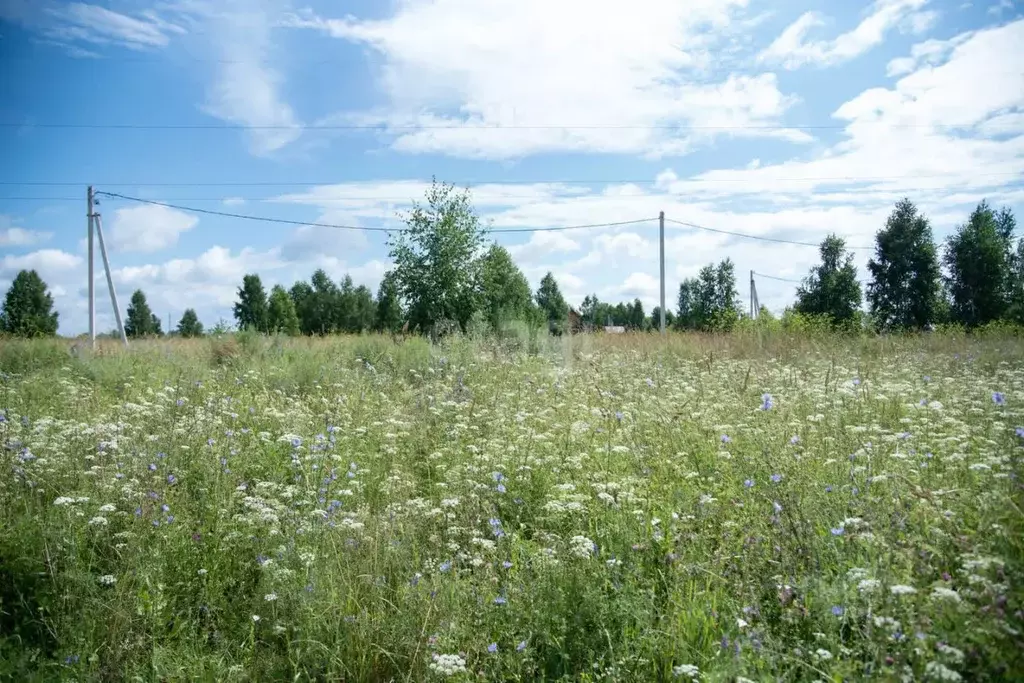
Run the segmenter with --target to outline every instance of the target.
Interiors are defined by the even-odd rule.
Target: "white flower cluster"
[[[684,664],[673,667],[672,672],[674,677],[681,677],[685,676],[694,679],[698,678],[700,674],[699,668],[697,666],[690,664]]]
[[[116,585],[117,581],[116,577],[108,574],[109,575],[103,575],[98,578],[98,582],[102,585],[111,586]]]
[[[452,676],[466,671],[465,664],[465,660],[461,656],[450,654],[433,654],[433,661],[429,664],[429,668],[436,673],[446,676]]]
[[[592,556],[596,548],[594,542],[585,536],[577,535],[571,538],[570,543],[570,554],[583,559],[587,559]]]

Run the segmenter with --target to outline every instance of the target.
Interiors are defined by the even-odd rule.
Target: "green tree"
[[[393,271],[388,271],[384,274],[378,289],[375,320],[373,329],[379,332],[397,332],[402,324],[402,313],[399,289]]]
[[[266,293],[259,276],[255,274],[245,274],[242,285],[238,290],[238,300],[234,305],[233,310],[239,329],[250,329],[260,332],[268,331],[267,309],[268,305]]]
[[[696,329],[698,326],[697,315],[697,302],[696,298],[697,290],[697,281],[692,278],[686,278],[680,284],[677,302],[677,313],[675,321],[676,325],[679,329]]]
[[[159,321],[150,309],[144,292],[140,289],[133,293],[128,307],[124,325],[126,336],[133,338],[140,338],[159,334]]]
[[[642,303],[637,297],[629,308],[628,315],[628,325],[632,330],[642,331],[646,329],[647,320]]]
[[[203,336],[203,325],[199,320],[196,311],[191,308],[187,308],[184,312],[178,324],[177,329],[178,335],[184,338],[200,337]]]
[[[1018,324],[1024,325],[1024,238],[1017,242],[1017,247],[1011,262],[1010,290],[1009,294],[1008,313],[1009,319]]]
[[[650,328],[656,331],[660,330],[660,323],[661,325],[660,314],[661,310],[660,306],[655,306],[650,317]],[[670,309],[666,309],[665,322],[666,330],[672,329],[675,324],[675,316]]]
[[[407,314],[410,324],[421,330],[432,330],[435,324],[450,321],[457,322],[463,331],[478,306],[477,290],[479,281],[480,253],[485,238],[478,219],[471,205],[469,191],[456,191],[452,185],[435,183],[426,191],[425,206],[417,202],[404,218],[407,229],[389,236],[389,255],[395,265],[394,271],[401,295],[408,307]]]
[[[151,314],[150,330],[149,334],[153,336],[163,336],[163,334],[161,318],[154,313]]]
[[[293,302],[299,321],[300,330],[303,334],[310,335],[317,333],[319,331],[315,325],[314,304],[315,294],[311,285],[304,281],[297,281],[289,291],[289,295]]]
[[[53,310],[53,299],[45,283],[35,270],[21,270],[15,278],[6,294],[0,317],[0,331],[10,335],[22,337],[40,337],[55,336],[58,328],[58,313]]]
[[[492,329],[498,329],[500,323],[506,320],[525,320],[530,318],[533,305],[529,281],[515,264],[507,250],[498,244],[493,244],[482,259],[480,273],[481,308]]]
[[[734,326],[739,317],[738,293],[736,287],[734,265],[730,259],[725,259],[717,265],[709,264],[700,269],[697,278],[686,278],[680,285],[675,323],[679,329],[711,331],[728,331]]]
[[[551,331],[560,335],[565,326],[569,308],[552,273],[548,272],[542,279],[536,295],[536,303],[547,320]]]
[[[908,198],[897,203],[885,226],[876,236],[875,256],[867,264],[872,279],[867,288],[867,298],[874,325],[880,329],[922,329],[936,321],[938,304],[941,293],[941,275],[937,252],[928,220]]]
[[[969,327],[976,327],[1005,317],[1008,313],[1012,287],[1012,235],[1015,223],[1012,213],[1005,209],[997,214],[983,200],[972,213],[967,222],[959,227],[947,240],[943,261],[947,271],[945,282],[950,298],[952,319]]]
[[[282,285],[276,285],[272,288],[268,303],[267,318],[268,332],[293,336],[300,334],[300,325],[294,301]]]
[[[373,329],[376,316],[376,305],[371,290],[364,285],[359,285],[353,291],[351,297],[351,307],[349,317],[350,324],[349,332],[358,333]]]
[[[798,288],[795,309],[799,314],[822,316],[827,317],[833,326],[844,326],[853,324],[857,318],[862,299],[861,286],[857,279],[852,254],[847,253],[844,240],[833,234],[825,238],[820,246],[821,264],[812,267],[810,273]]]

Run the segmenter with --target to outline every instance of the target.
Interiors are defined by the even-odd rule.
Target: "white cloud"
[[[223,205],[227,207],[235,207],[244,205],[247,201],[243,198],[237,197],[229,197],[222,200]]]
[[[526,243],[509,246],[508,250],[515,259],[531,259],[550,254],[576,251],[580,249],[580,243],[576,240],[571,238],[563,232],[533,232]]]
[[[115,211],[108,238],[112,252],[152,252],[167,248],[176,244],[181,234],[195,227],[199,220],[194,215],[160,205],[143,205],[119,209]]]
[[[887,66],[887,76],[902,76],[908,74],[925,65],[935,65],[944,61],[952,49],[970,38],[974,34],[967,32],[948,40],[929,40],[913,45],[910,56],[897,58],[890,61]]]
[[[17,256],[11,255],[5,255],[0,261],[0,282],[9,283],[22,270],[36,270],[42,279],[48,283],[68,278],[68,274],[77,271],[84,261],[81,257],[56,249],[43,249],[26,254]]]
[[[937,18],[936,13],[919,11],[930,0],[876,0],[870,8],[870,13],[853,29],[830,40],[809,40],[808,35],[812,29],[825,25],[825,21],[818,12],[806,12],[792,24],[766,49],[759,56],[759,61],[781,65],[787,69],[796,69],[807,64],[828,66],[851,60],[883,42],[886,33],[906,22],[910,31],[917,33],[929,29]]]
[[[52,238],[52,233],[46,232],[35,231],[9,225],[10,219],[6,217],[0,216],[0,247],[16,247],[31,246],[46,241]],[[2,227],[3,224],[8,224],[9,227]]]
[[[135,50],[166,47],[169,42],[169,33],[179,33],[183,30],[174,24],[164,21],[151,12],[135,17],[113,11],[101,6],[85,3],[76,2],[45,8],[55,22],[44,29],[44,34],[52,40],[71,45],[78,42],[83,42],[100,45],[117,44]]]
[[[381,126],[397,150],[414,153],[439,153],[472,158],[517,158],[542,152],[565,151],[653,154],[679,154],[718,135],[779,138],[804,143],[811,138],[800,131],[772,129],[795,100],[780,93],[774,74],[713,76],[709,68],[728,64],[739,40],[733,33],[747,0],[650,0],[640,8],[612,0],[588,1],[505,0],[484,3],[473,0],[410,0],[396,5],[395,14],[384,20],[321,19],[309,13],[294,19],[293,25],[322,30],[336,37],[367,46],[380,61],[381,86],[389,101],[383,109],[338,114],[330,122]]]

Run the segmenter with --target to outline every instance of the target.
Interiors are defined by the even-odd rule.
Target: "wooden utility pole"
[[[103,261],[109,293],[114,314],[117,325],[122,341],[127,349],[128,343],[119,308],[113,283],[103,237],[100,215],[97,213],[94,217],[94,224],[99,243],[101,255]]]

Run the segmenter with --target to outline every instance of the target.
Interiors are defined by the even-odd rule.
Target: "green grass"
[[[66,342],[5,342],[0,348],[3,473],[0,477],[0,678],[21,681],[177,681],[684,680],[723,681],[955,680],[1002,681],[1024,678],[1022,443],[1014,429],[1024,424],[1024,341],[965,337],[801,338],[750,333],[728,337],[634,335],[492,342],[460,339],[439,346],[377,337],[314,340],[235,338],[70,350]]]

